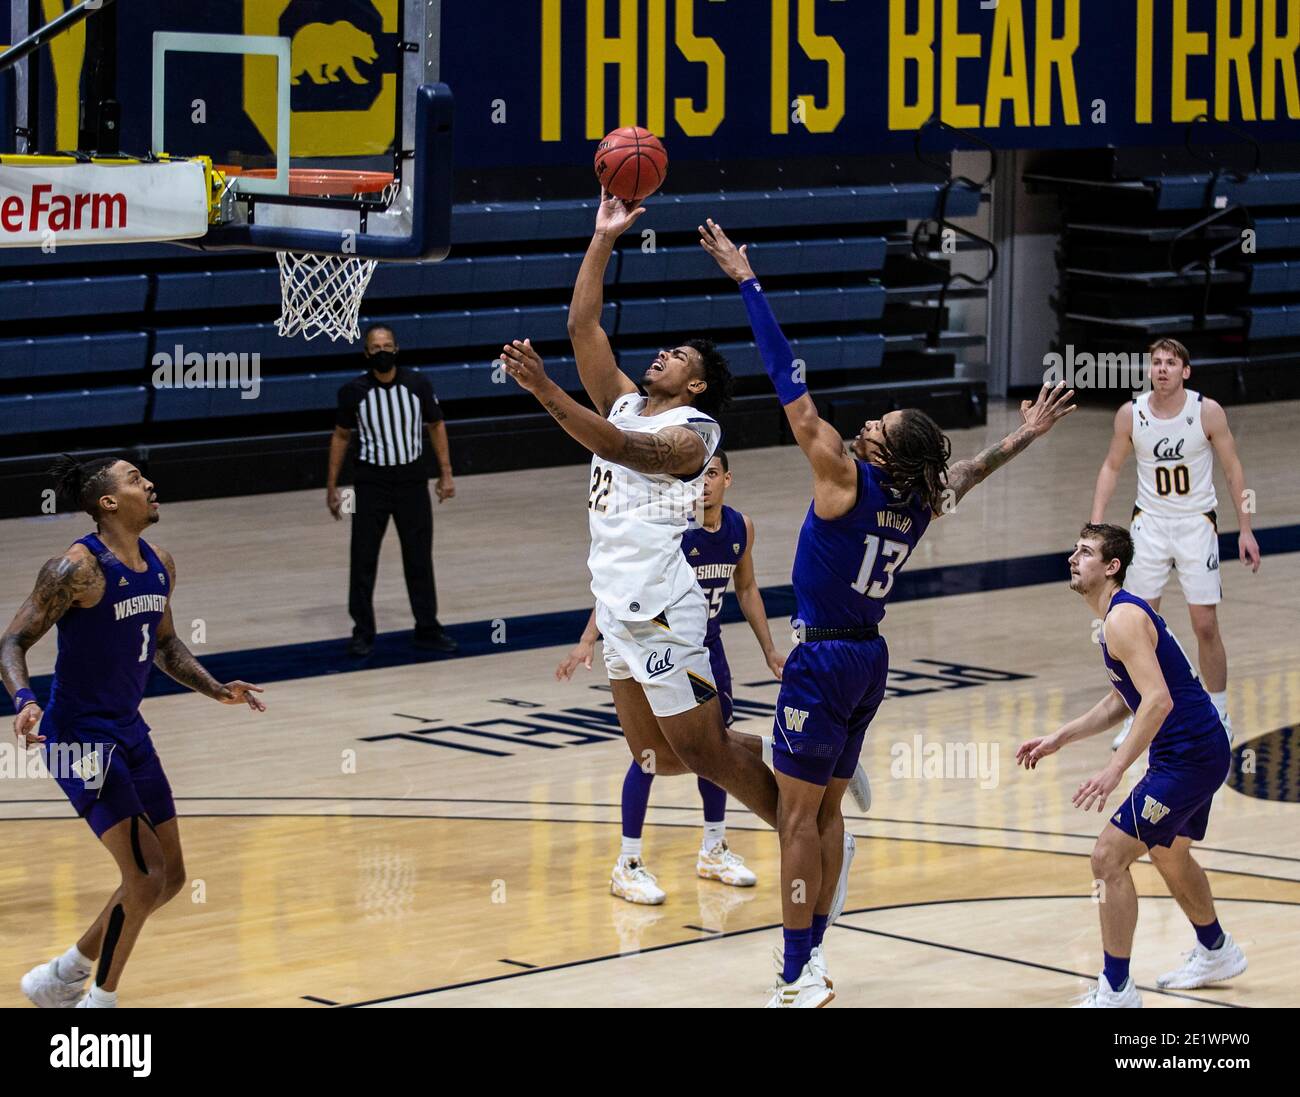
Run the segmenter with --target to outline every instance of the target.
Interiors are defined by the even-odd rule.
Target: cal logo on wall
[[[398,91],[397,52],[392,43],[399,32],[399,0],[244,0],[243,34],[291,37],[292,157],[318,157],[383,154],[393,145]],[[276,61],[270,57],[249,57],[244,60],[243,107],[269,146],[273,146],[276,123],[275,95]]]

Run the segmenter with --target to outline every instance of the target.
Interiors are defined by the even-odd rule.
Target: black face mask
[[[368,369],[378,374],[388,372],[396,366],[397,358],[397,353],[393,351],[379,351],[367,356]]]

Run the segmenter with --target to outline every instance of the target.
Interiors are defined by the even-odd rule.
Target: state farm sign
[[[202,165],[195,161],[129,165],[83,164],[16,166],[0,163],[0,246],[13,247],[116,242],[122,243],[191,238],[205,235],[209,223]]]

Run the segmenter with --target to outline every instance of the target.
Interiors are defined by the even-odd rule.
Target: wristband
[[[37,698],[34,692],[28,688],[20,688],[16,693],[14,697],[15,712],[19,712],[29,704],[37,703]]]
[[[760,282],[754,277],[741,283],[740,290],[766,371],[773,383],[782,405],[791,404],[809,391],[801,378],[796,378],[796,359],[763,293]]]

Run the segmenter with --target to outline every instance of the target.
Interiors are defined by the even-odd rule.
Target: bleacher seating
[[[1224,171],[1143,175],[1132,179],[1105,170],[1103,161],[1080,158],[1075,172],[1062,157],[1050,169],[1025,175],[1032,190],[1059,195],[1065,221],[1058,253],[1058,350],[1070,345],[1095,353],[1144,350],[1151,338],[1168,335],[1183,341],[1192,351],[1196,386],[1223,400],[1257,400],[1300,394],[1296,337],[1300,335],[1300,172]]]
[[[171,245],[141,245],[129,248],[63,247],[53,253],[0,249],[0,457],[44,452],[54,431],[81,428],[92,441],[98,428],[132,426],[131,441],[247,437],[261,432],[327,428],[339,385],[361,369],[358,346],[342,342],[285,340],[276,333],[280,289],[273,257],[259,254],[208,254]],[[829,386],[865,384],[879,376],[947,376],[970,338],[945,335],[928,347],[924,335],[935,323],[933,271],[922,271],[902,250],[908,221],[933,215],[941,185],[910,182],[892,185],[660,196],[642,226],[655,229],[654,246],[644,245],[638,228],[619,248],[609,273],[605,322],[621,360],[638,373],[662,341],[706,333],[724,345],[742,387],[762,392],[761,366],[750,344],[743,305],[695,241],[695,227],[708,215],[749,240],[775,309],[812,374]],[[573,392],[580,389],[566,333],[567,302],[593,221],[590,200],[459,204],[455,210],[453,255],[442,263],[381,266],[368,289],[363,321],[389,323],[398,333],[405,363],[429,373],[450,414],[513,414],[523,409],[517,388],[493,378],[492,362],[504,341],[528,334],[546,355],[551,373]],[[260,355],[261,388],[257,400],[242,400],[234,389],[156,388],[151,384],[155,355],[188,352]],[[959,185],[948,195],[949,216],[970,215],[978,209],[979,193]]]

